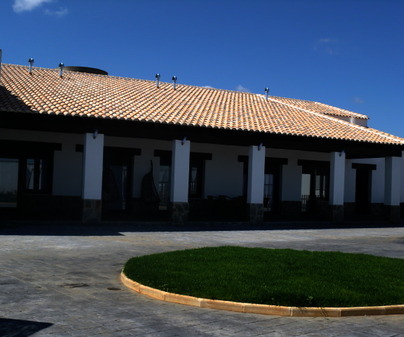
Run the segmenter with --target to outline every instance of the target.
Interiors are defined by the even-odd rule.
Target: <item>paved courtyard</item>
[[[60,337],[99,336],[186,336],[271,336],[275,337],[312,336],[404,337],[404,315],[338,318],[303,318],[268,316],[236,313],[197,308],[157,301],[129,291],[119,282],[119,274],[123,265],[130,257],[158,252],[207,246],[234,245],[253,247],[284,248],[319,250],[335,250],[404,258],[404,228],[296,229],[269,228],[251,229],[242,226],[222,227],[214,232],[212,226],[195,226],[187,228],[169,227],[163,224],[143,225],[115,224],[87,227],[63,223],[47,223],[39,226],[18,224],[0,225],[0,336],[56,336]]]

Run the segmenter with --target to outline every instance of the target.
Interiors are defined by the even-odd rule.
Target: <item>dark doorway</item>
[[[320,219],[328,217],[329,184],[330,180],[330,167],[329,162],[304,160],[299,160],[298,164],[302,166],[301,195],[301,213]]]
[[[106,217],[119,217],[125,214],[128,214],[131,208],[132,193],[133,169],[134,156],[137,152],[131,149],[127,149],[106,147],[104,151],[103,184],[102,192],[103,212]]]
[[[282,165],[287,164],[287,159],[281,158],[266,158],[265,164],[264,187],[264,211],[266,215],[271,214],[278,214],[280,210],[281,195],[282,173]]]
[[[372,164],[365,164],[353,163],[352,168],[356,170],[355,200],[355,212],[361,214],[370,213],[371,209],[372,177],[372,171],[376,169],[376,165]]]
[[[355,200],[355,207],[357,213],[367,213],[370,211],[371,197],[371,171],[367,170],[357,169],[356,172]]]

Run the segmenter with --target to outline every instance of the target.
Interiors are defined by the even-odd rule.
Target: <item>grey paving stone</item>
[[[218,228],[215,232],[211,227],[192,227],[180,228],[146,225],[113,224],[96,227],[85,227],[69,224],[49,224],[45,226],[17,225],[11,228],[0,228],[0,320],[0,336],[12,336],[19,329],[34,328],[36,336],[78,336],[228,336],[332,336],[377,336],[403,336],[404,326],[404,316],[349,317],[345,318],[305,318],[266,316],[236,313],[190,307],[153,300],[129,291],[119,282],[119,273],[123,265],[130,257],[159,252],[207,246],[234,245],[253,247],[308,249],[366,253],[400,258],[404,258],[404,228],[285,229]],[[13,320],[15,326],[7,326],[4,320]]]

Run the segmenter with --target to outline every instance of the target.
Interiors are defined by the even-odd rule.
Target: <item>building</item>
[[[241,220],[259,224],[266,220],[316,219],[342,221],[359,217],[385,218],[397,222],[400,217],[400,206],[404,200],[404,187],[402,183],[404,139],[367,127],[367,116],[315,102],[185,85],[155,81],[115,77],[91,68],[70,67],[51,69],[34,67],[2,64],[0,70],[0,213],[10,218],[40,218],[81,219],[86,222],[114,219],[136,220],[161,219],[181,224],[188,220]]]

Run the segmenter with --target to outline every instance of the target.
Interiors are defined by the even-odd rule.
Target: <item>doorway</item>
[[[301,212],[315,218],[326,218],[328,214],[329,185],[330,177],[330,169],[329,162],[322,161],[300,160],[297,163],[302,166],[301,185]]]
[[[370,213],[371,209],[372,183],[372,171],[376,169],[376,165],[372,164],[363,164],[353,163],[352,168],[356,170],[355,198],[355,212],[359,214],[363,214]]]
[[[119,217],[125,214],[128,214],[131,209],[133,172],[133,164],[135,154],[132,149],[127,149],[106,147],[104,151],[103,179],[102,190],[102,194],[103,212],[106,217]]]
[[[355,200],[355,208],[357,213],[367,213],[370,211],[371,197],[371,170],[357,169],[356,172]]]

